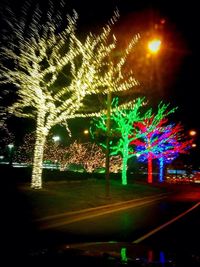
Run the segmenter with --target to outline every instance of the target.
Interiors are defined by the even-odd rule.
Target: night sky
[[[134,64],[134,55],[131,59],[131,63],[138,79],[141,80],[141,85],[143,85],[144,93],[150,96],[152,102],[155,96],[155,102],[162,100],[170,103],[171,107],[178,106],[175,120],[182,122],[186,129],[195,128],[198,132],[200,127],[199,112],[199,99],[198,95],[199,85],[198,81],[199,59],[198,35],[199,31],[198,26],[199,9],[196,0],[184,1],[160,1],[128,0],[103,0],[99,1],[83,0],[67,0],[69,11],[73,8],[77,11],[80,17],[78,27],[79,31],[87,31],[99,29],[104,26],[112,15],[114,10],[118,8],[120,16],[116,29],[116,33],[122,43],[127,41],[129,37],[139,32],[142,36],[148,36],[150,32],[154,31],[158,32],[163,37],[164,51],[159,63],[159,73],[156,74],[162,81],[160,86],[149,93],[145,90],[145,82],[147,82],[147,75],[144,80],[142,74],[143,67],[138,67],[138,62]],[[15,0],[5,1],[1,3],[10,3],[15,9],[19,9],[20,5],[23,1],[17,1],[17,5]],[[41,0],[42,6],[45,7],[47,0]],[[40,1],[38,0],[32,0],[33,3]],[[58,0],[52,0],[52,2],[58,2]],[[75,123],[72,126],[76,128]],[[156,28],[158,25],[159,29]]]

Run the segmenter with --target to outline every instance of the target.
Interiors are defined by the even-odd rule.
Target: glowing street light
[[[88,129],[86,129],[82,132],[86,135],[90,134],[89,133]]]
[[[9,165],[12,166],[13,154],[14,144],[10,143],[9,145],[8,143],[9,155]]]
[[[60,137],[58,136],[53,136],[52,139],[53,139],[55,143],[59,141],[60,141]]]
[[[159,39],[154,39],[148,42],[148,49],[151,54],[155,54],[160,50],[161,46],[161,40]]]
[[[14,146],[12,143],[8,145],[9,150],[13,150],[12,149]]]
[[[194,130],[190,130],[189,133],[190,136],[194,136],[198,133]]]
[[[60,138],[61,137],[56,135],[52,137],[53,140],[56,146],[60,145],[59,144]]]
[[[159,91],[162,87],[162,83],[161,78],[159,64],[160,66],[160,61],[158,55],[161,48],[161,39],[157,38],[151,38],[151,39],[147,41],[147,47],[148,53],[147,53],[149,68],[149,76],[148,74],[149,79],[149,83],[148,85],[150,90],[157,90]]]

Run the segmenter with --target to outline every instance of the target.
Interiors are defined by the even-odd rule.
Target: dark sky
[[[122,35],[126,36],[128,33],[132,34],[137,32],[137,30],[141,30],[141,34],[145,34],[145,31],[149,31],[157,23],[159,23],[159,19],[164,19],[165,21],[161,34],[164,38],[165,46],[165,56],[160,65],[160,70],[163,76],[163,91],[161,95],[165,99],[170,102],[172,106],[178,106],[177,116],[186,124],[188,128],[192,127],[199,128],[200,124],[199,115],[198,78],[199,66],[199,44],[198,40],[199,26],[198,27],[199,9],[196,0],[186,1],[176,1],[166,0],[158,1],[131,0],[91,1],[84,1],[72,1],[77,8],[80,15],[85,17],[89,20],[99,20],[106,21],[112,15],[112,11],[116,6],[120,11],[119,28],[123,23],[122,30]]]
[[[70,11],[72,7],[78,12],[80,19],[79,26],[81,30],[85,29],[92,30],[101,25],[103,26],[113,14],[113,10],[117,7],[120,13],[119,26],[116,30],[122,40],[140,31],[141,35],[155,29],[155,25],[159,25],[160,21],[164,21],[163,27],[159,32],[164,38],[163,40],[164,44],[165,54],[160,62],[159,70],[162,81],[161,93],[157,94],[160,98],[170,102],[173,107],[178,105],[177,118],[189,129],[194,128],[198,131],[200,127],[199,112],[199,101],[198,92],[199,88],[198,81],[199,47],[197,48],[199,42],[197,40],[199,31],[198,27],[199,9],[196,0],[184,1],[164,1],[126,0],[101,0],[97,1],[85,0],[66,0]],[[14,8],[18,9],[22,0],[16,1],[12,0],[8,1],[3,0],[6,3],[11,2]],[[136,63],[135,67],[139,78],[141,73]],[[48,0],[41,0],[44,8]],[[40,0],[32,0],[34,3]],[[52,0],[52,2],[58,2],[58,0]]]

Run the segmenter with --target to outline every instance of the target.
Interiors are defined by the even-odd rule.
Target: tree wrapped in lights
[[[25,163],[29,165],[31,165],[33,162],[34,149],[35,137],[33,133],[29,133],[25,135],[23,139],[23,144],[18,146],[18,147],[14,156],[14,161],[20,163]]]
[[[164,165],[171,162],[178,157],[179,154],[187,153],[187,152],[191,147],[192,143],[192,139],[188,140],[185,137],[182,132],[183,131],[183,127],[180,123],[176,125],[172,124],[168,125],[162,125],[162,123],[161,122],[162,127],[157,132],[154,136],[154,142],[152,139],[151,145],[151,151],[148,150],[146,142],[141,140],[137,140],[133,143],[137,144],[135,149],[139,155],[138,159],[141,161],[145,161],[149,159],[147,154],[151,153],[152,159],[158,159],[159,163],[159,182],[163,182],[164,176]],[[138,127],[141,129],[141,126]]]
[[[36,136],[34,150],[34,154],[31,187],[37,189],[42,188],[42,168],[45,142],[50,130],[54,125],[61,124],[67,125],[67,120],[72,118],[99,115],[100,117],[101,112],[91,112],[84,105],[86,97],[99,94],[105,95],[109,92],[116,92],[128,90],[138,84],[133,77],[131,72],[123,74],[123,67],[126,61],[127,57],[134,45],[138,39],[137,35],[131,40],[124,53],[119,57],[117,62],[107,60],[116,47],[117,40],[114,36],[110,38],[112,24],[119,18],[117,11],[112,18],[100,34],[96,35],[89,33],[84,41],[80,41],[76,35],[76,23],[79,15],[74,11],[72,16],[67,15],[67,27],[63,21],[63,17],[60,12],[56,13],[52,5],[48,11],[46,18],[42,14],[39,8],[34,11],[32,17],[29,15],[29,20],[26,21],[28,12],[30,15],[29,5],[27,2],[22,11],[22,17],[17,19],[9,9],[7,28],[4,32],[3,41],[0,52],[0,84],[12,84],[17,88],[18,99],[9,109],[9,111],[19,117],[32,118],[36,120]],[[61,1],[61,10],[65,10]]]
[[[87,172],[92,172],[96,169],[105,167],[105,154],[99,146],[93,143],[87,142],[89,143],[80,143],[76,140],[70,145],[65,147],[59,144],[55,144],[52,138],[52,134],[49,135],[45,144],[44,151],[44,161],[48,161],[55,162],[59,163],[61,169],[65,169],[69,164],[79,164],[83,166]],[[21,163],[26,163],[32,166],[33,160],[35,137],[33,133],[25,134],[22,145],[18,147],[14,156],[14,161]],[[118,156],[112,156],[111,158],[110,171],[116,173],[121,169],[121,158]]]
[[[180,123],[176,125],[172,124],[168,126],[167,126],[165,131],[166,135],[164,136],[162,141],[158,144],[158,148],[155,152],[155,157],[158,159],[159,163],[159,182],[163,182],[164,178],[164,165],[171,162],[179,156],[179,154],[183,154],[188,153],[188,151],[192,146],[192,142],[193,142],[192,138],[188,139],[184,136],[183,131],[183,127]]]
[[[89,143],[79,143],[75,141],[67,148],[66,149],[66,153],[65,164],[66,166],[71,163],[80,164],[84,167],[86,171],[90,173],[94,171],[96,169],[105,167],[105,154],[100,147],[96,144],[88,142]],[[119,171],[120,168],[121,170],[121,161],[120,157],[116,156],[112,156],[110,159],[110,171],[115,173]]]
[[[141,122],[136,122],[134,125],[138,130],[141,134],[141,138],[133,140],[130,141],[130,145],[134,145],[136,146],[137,154],[141,156],[141,160],[147,158],[148,164],[148,183],[152,183],[153,181],[152,170],[152,162],[153,160],[159,152],[158,152],[163,143],[167,140],[168,140],[170,133],[167,129],[168,128],[164,126],[167,121],[167,116],[175,111],[176,107],[168,111],[167,109],[168,109],[169,104],[163,104],[161,101],[158,106],[158,110],[156,114],[153,114],[153,113],[152,109],[150,113],[150,118],[148,118]]]
[[[127,167],[128,159],[134,155],[132,148],[128,144],[141,136],[140,132],[135,131],[134,123],[147,119],[150,115],[150,111],[148,111],[142,115],[139,110],[140,110],[144,103],[144,98],[137,98],[132,108],[128,109],[123,109],[119,108],[118,102],[118,98],[114,98],[112,105],[111,119],[111,123],[110,138],[111,138],[110,145],[110,155],[116,155],[120,154],[122,158],[122,184],[127,186]],[[107,117],[108,116],[104,115],[99,118],[93,120],[91,128],[91,133],[94,138],[99,136],[105,136],[107,132]],[[99,141],[101,146],[105,147],[105,143],[101,141],[101,137],[100,137]]]
[[[14,161],[21,163],[25,163],[31,165],[33,164],[34,154],[35,135],[34,131],[33,133],[27,133],[24,137],[22,145],[19,146],[16,150],[16,152],[14,156]],[[50,160],[52,162],[59,162],[62,166],[62,162],[64,165],[64,161],[66,150],[62,145],[57,145],[53,140],[53,135],[49,134],[46,140],[44,147],[44,153],[43,157],[44,161]]]

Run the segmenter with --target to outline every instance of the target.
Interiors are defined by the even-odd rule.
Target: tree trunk
[[[159,160],[159,182],[163,182],[164,174],[164,160],[162,156]]]
[[[129,144],[127,140],[127,142],[123,141],[125,142],[122,156],[123,157],[122,162],[122,185],[127,185],[127,170],[128,154],[128,144]]]
[[[153,179],[152,174],[152,155],[150,151],[148,154],[148,183],[152,183]]]
[[[106,197],[109,197],[110,195],[110,131],[111,109],[111,92],[108,92],[107,99],[107,120],[106,125],[107,129],[106,146],[106,160],[105,164],[106,170],[105,176],[106,182],[106,187],[105,189],[106,193]]]
[[[46,129],[43,125],[44,119],[40,116],[39,115],[37,121],[36,138],[34,150],[33,169],[32,173],[31,188],[37,189],[41,189],[42,187],[42,173],[43,161],[44,147],[46,140],[47,133]]]

